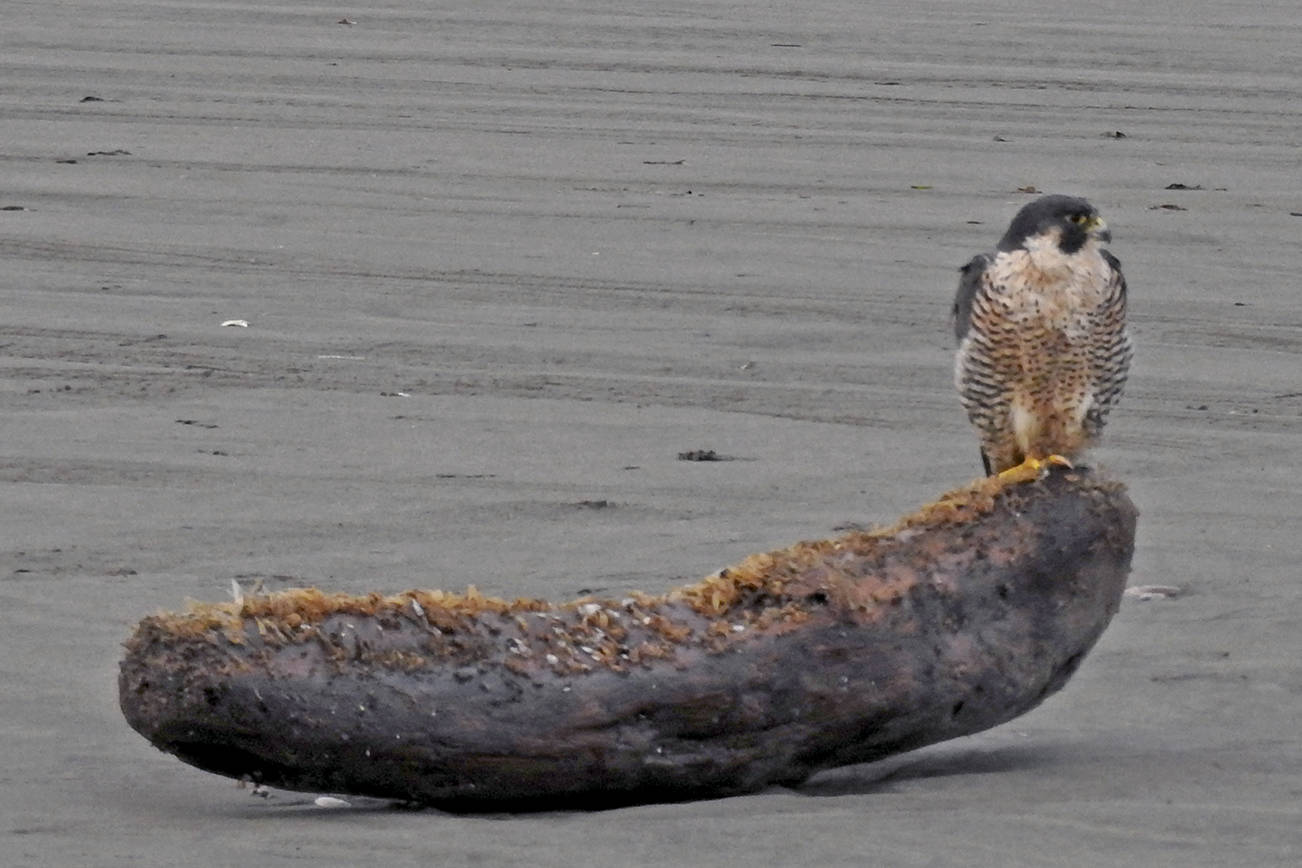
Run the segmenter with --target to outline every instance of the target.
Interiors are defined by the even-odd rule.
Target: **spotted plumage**
[[[953,310],[958,346],[954,376],[964,409],[978,432],[986,473],[1002,473],[1031,460],[1060,456],[1071,460],[1098,439],[1109,410],[1119,400],[1133,353],[1126,327],[1126,285],[1117,259],[1105,248],[1112,236],[1095,208],[1083,198],[1055,195],[1040,198],[1021,208],[993,253],[980,254],[963,266]]]

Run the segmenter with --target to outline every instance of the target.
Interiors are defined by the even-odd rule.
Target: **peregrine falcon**
[[[978,432],[985,472],[1010,479],[1037,479],[1045,463],[1067,464],[1099,437],[1108,412],[1120,397],[1133,352],[1125,325],[1126,285],[1117,259],[1106,249],[1112,235],[1096,209],[1083,198],[1049,194],[1028,204],[1018,212],[993,253],[979,254],[963,266],[953,311],[958,347],[954,376],[964,409]]]

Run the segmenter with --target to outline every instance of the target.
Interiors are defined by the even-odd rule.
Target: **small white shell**
[[[1179,596],[1184,592],[1181,588],[1173,586],[1157,585],[1141,585],[1126,588],[1122,595],[1134,598],[1140,601],[1146,601],[1154,599],[1171,599]]]
[[[351,807],[351,803],[345,800],[328,796],[320,796],[314,799],[314,804],[323,808],[340,808]]]
[[[234,327],[249,328],[249,322],[242,319],[232,319],[221,322],[221,327]]]

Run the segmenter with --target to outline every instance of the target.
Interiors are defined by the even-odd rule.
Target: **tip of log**
[[[204,769],[295,789],[353,793],[440,804],[600,799],[632,801],[744,792],[775,782],[794,782],[823,767],[866,760],[985,728],[1028,710],[1064,683],[1117,608],[1128,572],[1136,515],[1121,485],[1082,471],[1057,470],[1038,482],[1006,484],[992,477],[953,491],[886,528],[802,543],[756,556],[662,595],[635,593],[617,601],[588,598],[562,603],[427,590],[357,596],[296,589],[147,616],[127,643],[120,678],[120,703],[129,723],[158,747]]]

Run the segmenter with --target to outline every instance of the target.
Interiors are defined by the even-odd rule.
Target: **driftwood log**
[[[1082,472],[1057,470],[1038,482],[1005,485],[989,479],[950,494],[892,526],[759,555],[666,595],[551,603],[429,591],[359,597],[298,589],[144,618],[129,641],[120,674],[120,703],[128,722],[157,747],[205,770],[289,789],[367,795],[452,808],[596,805],[716,796],[799,782],[819,769],[867,761],[991,727],[1028,711],[1065,683],[1117,610],[1129,568],[1137,515],[1122,486]]]

